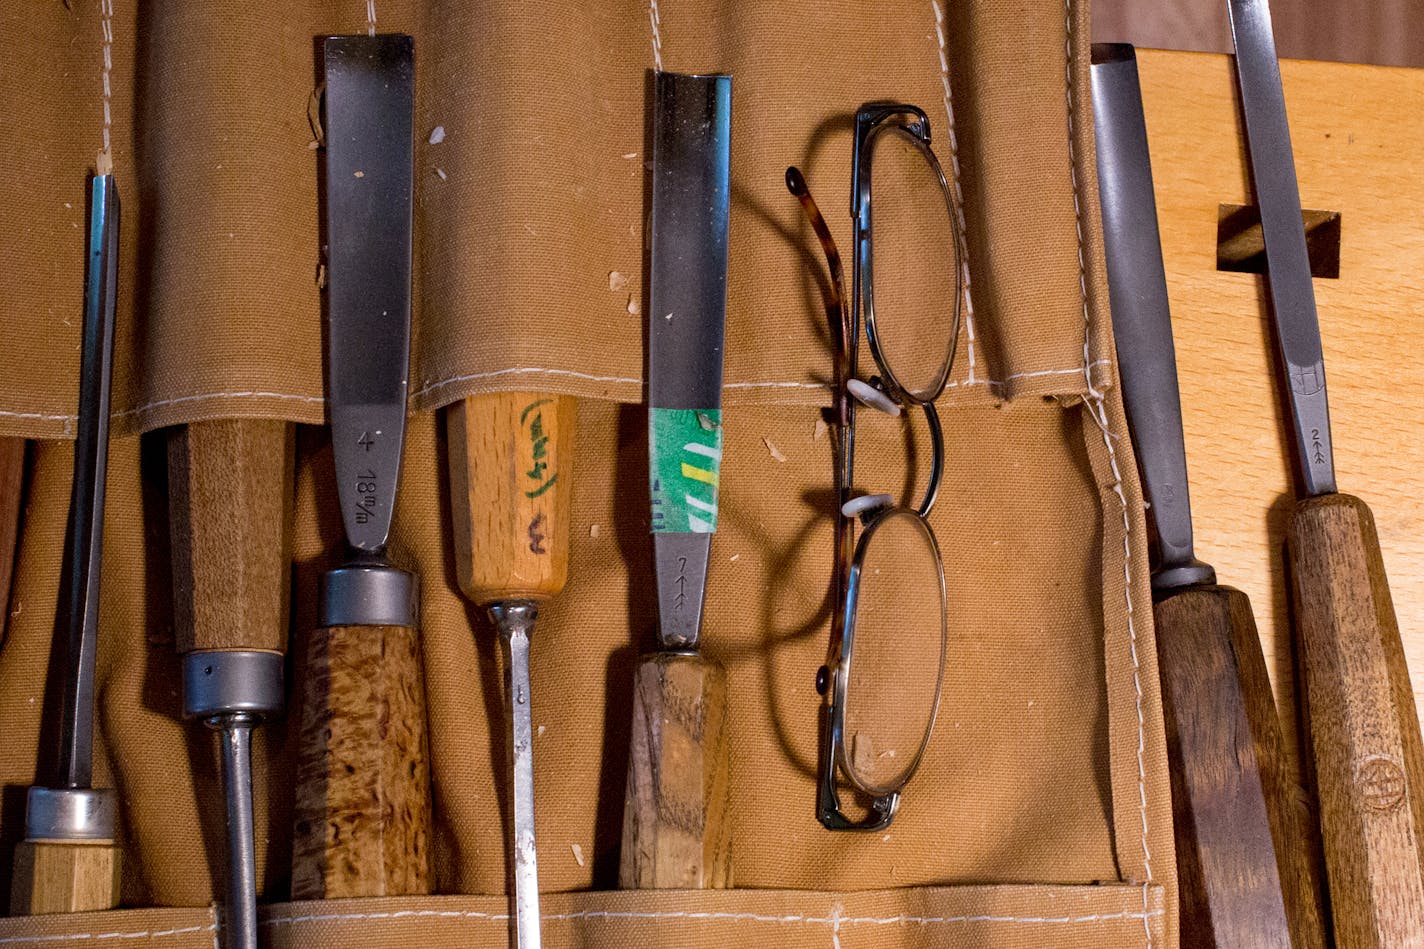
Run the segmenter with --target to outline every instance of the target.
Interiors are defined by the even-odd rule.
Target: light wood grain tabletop
[[[1362,497],[1373,509],[1418,706],[1424,707],[1424,272],[1424,74],[1422,70],[1286,60],[1282,70],[1303,207],[1340,213],[1340,277],[1315,280],[1340,490]],[[1277,384],[1262,276],[1215,269],[1219,205],[1252,203],[1230,59],[1224,55],[1142,51],[1139,60],[1177,352],[1198,556],[1215,566],[1220,581],[1250,595],[1295,761],[1298,757],[1293,661],[1283,553],[1285,520],[1292,498],[1290,445]]]

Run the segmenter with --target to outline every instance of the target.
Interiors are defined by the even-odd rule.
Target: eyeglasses
[[[817,672],[817,689],[822,695],[817,816],[826,828],[874,830],[888,826],[929,742],[940,698],[948,638],[948,607],[942,558],[928,518],[939,491],[944,461],[943,433],[934,402],[947,385],[959,334],[961,252],[951,192],[930,144],[930,128],[924,110],[900,103],[870,103],[857,111],[852,166],[851,214],[854,228],[853,293],[847,310],[842,264],[829,230],[797,168],[786,170],[787,187],[799,200],[826,255],[832,278],[827,308],[835,350],[834,418],[837,504],[832,629],[826,664]],[[923,410],[932,449],[928,485],[917,508],[900,507],[889,494],[852,497],[856,401],[895,417],[913,406]],[[858,348],[862,315],[878,375],[865,382],[858,378]],[[863,797],[866,815],[855,820],[842,810],[839,776]]]

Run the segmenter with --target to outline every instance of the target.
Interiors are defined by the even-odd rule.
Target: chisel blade
[[[1155,591],[1214,581],[1211,568],[1195,560],[1182,419],[1165,271],[1161,251],[1151,167],[1135,54],[1130,44],[1094,44],[1092,51],[1092,89],[1105,249],[1113,327],[1126,411],[1157,540],[1152,581]]]
[[[85,788],[91,784],[94,687],[109,424],[119,236],[119,198],[113,175],[96,175],[91,182],[89,236],[75,457],[68,526],[64,586],[68,601],[61,605],[66,641],[61,717],[59,771],[64,787]]]
[[[340,506],[348,542],[357,552],[379,554],[386,545],[401,463],[406,407],[410,345],[414,61],[412,38],[406,35],[330,36],[324,42],[326,172],[325,209],[328,234],[328,398]]]
[[[729,216],[731,76],[695,76],[661,72],[656,75],[651,208],[648,357],[650,484],[660,622],[659,640],[665,648],[694,648],[699,634],[711,533],[715,532],[722,442],[721,412]]]
[[[1311,496],[1336,492],[1322,347],[1295,167],[1269,7],[1267,0],[1228,0],[1238,78],[1253,182],[1260,212],[1267,259],[1270,305],[1277,344],[1283,363],[1292,416],[1297,466],[1304,494]]]

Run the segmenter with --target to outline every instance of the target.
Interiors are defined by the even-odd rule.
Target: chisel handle
[[[542,600],[557,594],[567,581],[576,403],[573,396],[523,392],[508,392],[468,397],[447,409],[451,495],[458,580],[463,591],[472,601],[484,605],[510,600]]]
[[[299,900],[428,894],[430,890],[431,795],[426,730],[426,714],[419,632],[414,626],[349,626],[320,627],[307,637],[300,726],[293,847],[292,898]]]
[[[660,652],[644,656],[635,674],[633,719],[620,862],[621,889],[722,888],[731,886],[730,825],[728,820],[727,681],[723,668],[695,653]]]
[[[1372,514],[1364,502],[1347,494],[1329,494],[1300,501],[1292,513],[1287,536],[1295,625],[1305,688],[1305,705],[1323,838],[1330,904],[1337,944],[1344,949],[1416,945],[1424,932],[1424,752],[1410,681]]]
[[[109,910],[117,907],[120,899],[120,849],[114,840],[76,841],[26,840],[17,843],[14,857],[10,909],[11,915],[20,916]]]
[[[1237,589],[1207,584],[1189,587],[1156,602],[1154,610],[1173,796],[1183,947],[1278,947],[1282,949],[1323,949],[1327,945],[1307,812],[1299,804],[1285,765],[1281,727],[1249,599]]]
[[[179,653],[245,651],[285,654],[289,593],[294,427],[285,421],[262,419],[227,419],[196,422],[174,429],[169,436],[168,457],[171,551],[174,582],[175,641]]]

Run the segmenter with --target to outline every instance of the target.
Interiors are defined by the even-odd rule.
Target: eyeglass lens
[[[896,124],[880,127],[869,139],[871,283],[875,345],[886,370],[907,394],[921,402],[936,396],[943,385],[955,344],[960,272],[955,252],[957,237],[943,181],[920,141]]]
[[[935,713],[943,658],[943,603],[938,551],[924,522],[910,511],[898,510],[882,516],[863,532],[860,544],[860,572],[844,705],[844,764],[851,780],[867,793],[882,794],[899,788],[914,770]]]

